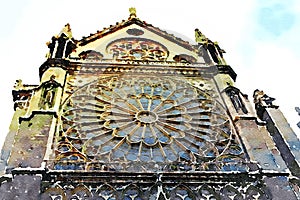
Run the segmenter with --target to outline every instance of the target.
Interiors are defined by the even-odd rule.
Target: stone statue
[[[253,101],[255,105],[255,107],[257,114],[258,117],[263,120],[263,114],[265,110],[265,108],[276,108],[276,110],[279,106],[273,104],[273,100],[274,102],[275,98],[270,97],[264,93],[264,91],[256,89],[253,94]]]
[[[51,109],[54,105],[54,100],[56,92],[56,90],[58,87],[62,87],[63,86],[59,83],[55,81],[55,75],[52,75],[50,78],[50,80],[43,83],[39,88],[42,87],[42,94],[40,104],[39,106],[43,109]]]
[[[256,89],[254,92],[253,96],[254,100],[254,105],[259,104],[264,107],[278,108],[278,106],[273,105],[273,100],[274,102],[275,98],[270,97],[264,93],[264,91]]]
[[[195,30],[195,40],[198,44],[202,44],[203,45],[207,44],[208,41],[206,40],[208,40],[205,35],[201,33],[197,27]]]
[[[226,53],[225,50],[221,49],[217,41],[216,42],[215,40],[214,45],[217,51],[219,59],[219,64],[225,64],[226,66],[226,63],[223,56],[223,53]]]
[[[202,55],[199,56],[203,56],[203,58],[205,62],[206,63],[210,65],[211,64],[213,64],[207,51],[207,44],[208,40],[205,36],[205,35],[201,33],[197,27],[195,30],[195,40],[198,44],[199,45],[199,49]]]

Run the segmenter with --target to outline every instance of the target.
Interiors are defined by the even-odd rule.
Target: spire
[[[130,14],[129,19],[136,18],[137,17],[136,12],[136,8],[132,7],[130,7],[129,10]]]

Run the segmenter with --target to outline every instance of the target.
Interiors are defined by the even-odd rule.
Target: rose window
[[[232,163],[236,163],[242,160],[243,151],[235,140],[231,127],[230,122],[222,105],[202,91],[179,79],[156,77],[132,77],[124,76],[119,77],[99,79],[82,87],[72,94],[65,103],[61,119],[62,123],[61,140],[57,146],[57,168],[69,168],[62,163],[91,163],[94,169],[98,167],[96,163],[125,164],[120,168],[125,169],[124,165],[131,163],[140,164],[149,171],[151,163],[167,166],[172,163],[189,163],[187,168],[191,168],[192,163],[202,171],[213,166],[214,169],[229,169]],[[84,169],[83,165],[78,165],[76,169]],[[230,163],[228,167],[225,163]]]
[[[133,38],[129,37],[127,38],[123,38],[113,41],[107,45],[106,49],[108,53],[114,55],[112,56],[118,59],[133,60],[138,60],[159,61],[163,61],[167,59],[169,55],[168,49],[162,44],[156,41],[144,38]]]

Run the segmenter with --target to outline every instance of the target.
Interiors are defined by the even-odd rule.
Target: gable
[[[87,53],[91,56],[98,56],[104,59],[114,59],[137,60],[160,61],[175,61],[179,56],[184,58],[188,62],[204,62],[203,58],[198,56],[197,50],[187,42],[183,45],[183,41],[177,38],[158,31],[151,27],[144,26],[134,23],[128,26],[124,26],[115,31],[101,36],[88,42],[84,41],[79,44],[75,52],[71,54],[70,58],[76,58],[81,57]],[[93,51],[93,55],[89,54]]]

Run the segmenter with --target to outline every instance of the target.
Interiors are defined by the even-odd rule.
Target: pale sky
[[[300,130],[296,125],[300,118],[294,108],[300,105],[300,93],[298,88],[300,76],[300,0],[294,0],[211,0],[188,0],[184,1],[158,0],[145,1],[141,0],[111,0],[107,1],[93,0],[10,0],[0,0],[1,4],[0,11],[1,30],[0,35],[0,54],[2,71],[0,80],[1,86],[1,100],[0,107],[2,111],[0,118],[0,146],[8,132],[13,112],[13,102],[11,92],[16,79],[22,79],[24,84],[39,84],[39,78],[38,71],[40,66],[45,60],[48,49],[45,43],[50,40],[52,36],[58,34],[66,23],[70,23],[74,38],[79,39],[90,34],[128,18],[129,14],[128,7],[136,7],[138,18],[164,30],[176,33],[184,39],[188,38],[194,42],[194,29],[199,28],[211,41],[218,41],[220,46],[226,51],[225,60],[237,73],[236,87],[249,96],[249,101],[253,101],[252,96],[254,89],[260,89],[270,96],[274,97],[295,132],[300,136]]]

